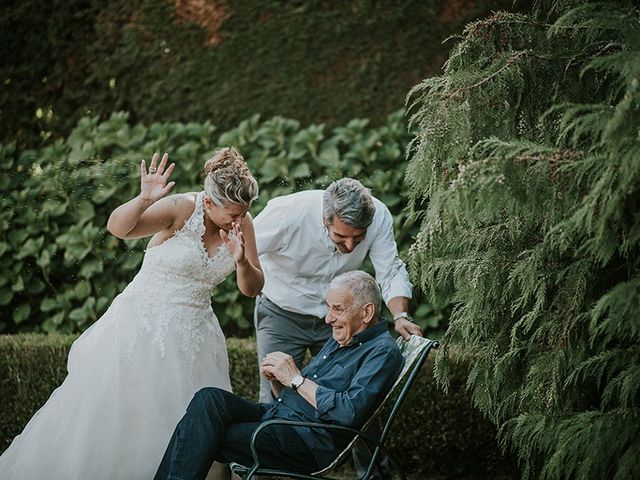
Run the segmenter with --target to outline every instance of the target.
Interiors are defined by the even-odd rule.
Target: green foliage
[[[0,349],[2,356],[0,363],[0,401],[3,407],[0,411],[0,449],[4,450],[12,438],[19,433],[38,408],[42,405],[57,386],[61,384],[66,375],[66,359],[71,343],[76,337],[59,335],[55,336],[32,335],[9,336],[5,335],[0,337]]]
[[[467,364],[457,361],[453,353],[452,360],[450,393],[445,394],[437,388],[432,374],[433,362],[428,360],[410,395],[406,399],[391,431],[391,449],[415,475],[415,478],[432,478],[434,474],[441,478],[517,478],[513,460],[501,454],[497,444],[495,427],[474,408],[464,386]],[[3,407],[0,411],[0,453],[8,446],[12,438],[22,430],[31,416],[44,403],[51,393],[64,380],[67,354],[72,342],[76,337],[72,335],[0,335],[0,403]],[[233,392],[246,398],[257,398],[258,386],[258,374],[255,341],[248,339],[233,339],[227,339]]]
[[[217,146],[236,145],[245,156],[260,185],[260,196],[252,209],[254,216],[262,209],[269,198],[301,189],[324,188],[332,181],[343,176],[359,177],[393,212],[399,249],[406,250],[417,230],[406,220],[407,193],[403,187],[404,148],[410,138],[400,111],[389,116],[384,124],[373,129],[366,120],[353,120],[328,136],[323,125],[300,126],[299,122],[278,116],[263,122],[257,114],[218,136],[215,127],[209,123],[175,123],[129,126],[127,113],[115,113],[106,122],[99,122],[97,117],[84,117],[67,139],[37,151],[18,152],[13,144],[0,146],[0,298],[4,313],[0,320],[0,331],[80,332],[103,314],[115,296],[132,278],[140,266],[147,239],[122,242],[106,232],[107,219],[113,209],[139,193],[139,160],[150,157],[154,151],[167,151],[177,166],[173,176],[178,192],[201,190],[200,172],[205,161]],[[233,274],[215,290],[213,306],[227,334],[246,334],[252,331],[253,300],[240,295]],[[429,305],[420,305],[417,313],[431,330],[442,325],[443,313]]]
[[[400,109],[405,92],[423,77],[439,70],[448,48],[442,41],[469,21],[494,9],[509,7],[513,0],[498,0],[462,3],[450,0],[372,1],[327,2],[318,0],[292,1],[272,0],[257,2],[246,0],[209,1],[129,0],[86,0],[72,3],[62,0],[24,0],[20,2],[4,2],[0,10],[0,42],[4,50],[0,70],[0,143],[16,141],[19,150],[38,147],[40,142],[66,138],[81,117],[95,114],[105,121],[113,111],[130,111],[132,123],[213,121],[223,129],[228,129],[257,112],[267,118],[277,114],[298,119],[305,124],[316,123],[338,126],[355,117],[367,117],[380,124],[390,112]]]
[[[515,448],[528,478],[640,478],[640,323],[640,215],[640,26],[638,10],[623,2],[563,2],[541,2],[532,15],[499,13],[469,25],[452,52],[442,76],[425,80],[413,90],[412,122],[419,134],[412,144],[408,172],[414,217],[421,220],[421,230],[410,251],[410,267],[424,289],[435,299],[452,296],[454,306],[444,344],[459,345],[465,358],[473,360],[468,380],[475,404],[500,427],[502,446]],[[446,385],[446,351],[438,359],[439,379]]]

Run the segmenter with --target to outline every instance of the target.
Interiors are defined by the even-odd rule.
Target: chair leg
[[[258,466],[256,465],[250,470],[249,470],[247,474],[244,478],[244,480],[252,480],[255,473],[258,468]]]
[[[389,452],[384,449],[384,452],[387,456],[390,462],[395,469],[400,475],[403,480],[407,480],[407,478],[398,459]],[[357,480],[369,480],[373,474],[375,467],[375,462],[372,462],[367,470],[362,477]]]

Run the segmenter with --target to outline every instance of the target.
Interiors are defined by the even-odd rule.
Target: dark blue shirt
[[[389,333],[386,322],[381,322],[355,335],[349,345],[342,347],[331,337],[320,351],[300,373],[318,384],[316,395],[317,410],[290,388],[283,388],[277,401],[270,405],[269,410],[263,415],[262,420],[277,418],[292,420],[330,423],[359,428],[366,421],[383,399],[401,371],[404,360],[393,338]],[[344,442],[324,429],[312,429],[304,427],[295,427],[296,431],[312,451],[319,465],[326,465],[333,460],[338,450],[344,447]]]

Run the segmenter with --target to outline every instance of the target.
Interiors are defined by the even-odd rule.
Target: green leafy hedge
[[[262,209],[268,199],[300,189],[325,188],[331,181],[342,176],[359,177],[393,212],[399,249],[406,250],[415,231],[406,221],[407,196],[403,186],[405,146],[410,140],[401,110],[389,116],[384,124],[373,129],[366,120],[353,120],[328,134],[323,125],[300,126],[299,122],[279,117],[263,121],[257,115],[240,123],[236,128],[218,135],[211,123],[173,123],[129,126],[127,113],[115,113],[106,122],[99,122],[97,117],[84,117],[68,138],[40,150],[17,151],[14,144],[0,146],[0,303],[3,313],[0,319],[0,331],[80,332],[101,316],[117,293],[125,287],[140,266],[147,239],[123,242],[110,235],[105,228],[109,214],[118,205],[139,192],[139,160],[150,157],[154,151],[168,152],[177,165],[174,175],[177,192],[200,190],[202,164],[217,146],[234,145],[240,148],[259,182],[261,193],[252,210],[254,215]],[[240,295],[233,275],[214,291],[214,307],[227,334],[247,334],[251,327],[253,301]],[[424,327],[438,327],[442,314],[418,299],[417,316],[425,319]]]
[[[465,386],[467,365],[456,360],[454,353],[451,358],[450,387],[448,395],[436,388],[432,373],[433,363],[428,361],[411,394],[407,397],[391,433],[392,449],[419,478],[518,478],[512,458],[503,456],[497,446],[495,428],[473,407]],[[19,433],[32,415],[45,401],[66,375],[66,359],[69,347],[76,337],[72,335],[30,335],[0,335],[0,405],[0,451],[4,450],[15,435]],[[248,398],[257,398],[258,382],[255,345],[251,339],[227,339],[231,370],[231,379],[234,392]]]

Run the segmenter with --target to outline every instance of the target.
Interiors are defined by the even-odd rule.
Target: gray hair
[[[258,196],[258,185],[239,151],[231,146],[217,150],[212,157],[205,163],[204,170],[205,175],[204,186],[205,193],[216,205],[220,206],[229,203],[250,205]]]
[[[343,222],[349,226],[354,228],[365,229],[371,224],[375,212],[375,208],[370,191],[357,180],[350,178],[343,178],[332,183],[325,191],[323,197],[323,217],[328,224],[332,224],[336,216]]]
[[[369,274],[360,270],[354,270],[339,275],[333,278],[329,286],[330,289],[345,289],[351,293],[354,301],[354,307],[360,308],[368,303],[372,303],[374,307],[374,319],[377,320],[381,314],[382,295],[379,287],[374,278]]]

